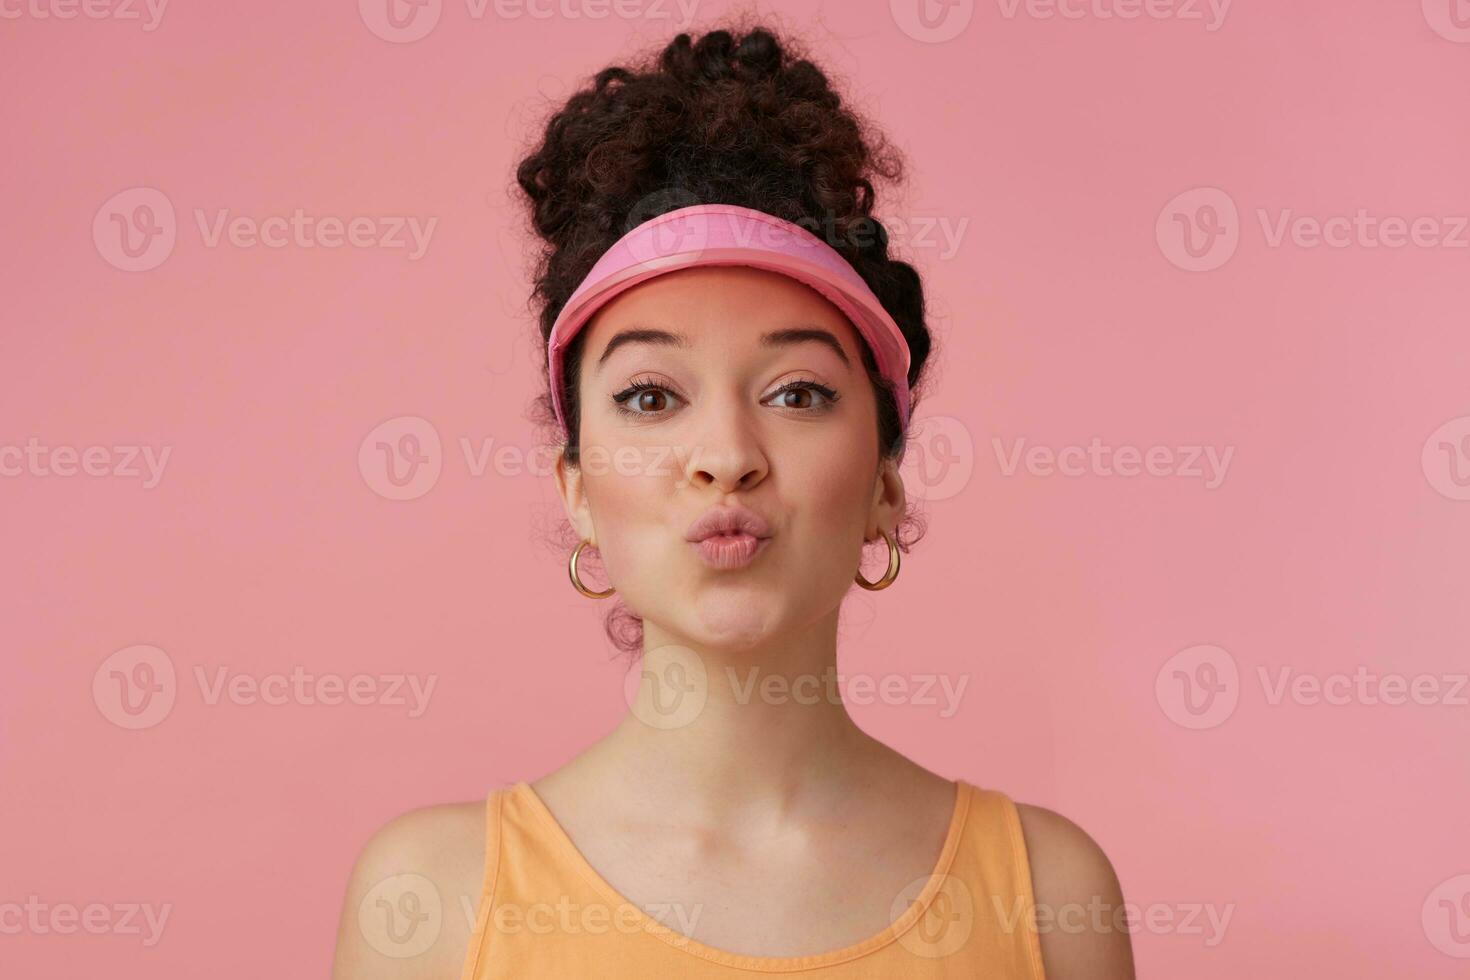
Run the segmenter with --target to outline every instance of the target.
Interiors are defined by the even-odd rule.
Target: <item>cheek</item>
[[[845,427],[819,440],[808,440],[792,457],[793,483],[797,489],[799,511],[804,521],[825,537],[824,544],[841,561],[847,561],[845,550],[833,546],[849,541],[855,553],[861,546],[861,539],[873,493],[877,462],[876,440],[869,431]]]
[[[671,489],[681,477],[672,458],[661,460],[654,455],[634,451],[631,447],[623,447],[618,451],[583,452],[582,479],[589,501],[603,563],[609,575],[624,582],[643,577],[666,563],[656,550],[668,535],[667,520]]]
[[[788,568],[782,571],[791,601],[808,611],[823,611],[846,594],[862,555],[863,536],[873,494],[877,460],[876,445],[867,445],[862,438],[835,434],[833,438],[813,441],[787,464],[791,477],[782,493],[789,510],[792,534],[783,557]]]

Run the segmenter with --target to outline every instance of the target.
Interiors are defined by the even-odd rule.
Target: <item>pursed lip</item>
[[[699,516],[689,527],[686,533],[686,541],[699,542],[716,535],[725,534],[748,534],[758,539],[770,538],[772,533],[768,522],[758,514],[740,505],[725,505],[712,507]]]

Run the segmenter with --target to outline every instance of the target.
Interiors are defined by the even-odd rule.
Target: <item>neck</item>
[[[860,770],[882,747],[856,725],[839,695],[836,674],[836,633],[837,610],[805,629],[763,644],[734,651],[695,645],[646,621],[641,678],[627,715],[598,748],[609,770],[639,784],[643,791],[687,813],[719,817],[759,808],[766,812],[787,813],[810,807],[824,809],[851,793],[861,782]]]

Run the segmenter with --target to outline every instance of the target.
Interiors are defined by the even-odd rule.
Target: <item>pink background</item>
[[[773,22],[795,30],[909,156],[910,185],[880,199],[880,216],[937,230],[894,235],[925,274],[943,347],[908,476],[931,525],[893,590],[848,599],[844,670],[970,678],[958,716],[921,704],[855,706],[860,723],[929,766],[1070,815],[1106,847],[1130,900],[1176,922],[1134,934],[1140,976],[1463,977],[1470,954],[1470,711],[1452,679],[1467,670],[1470,461],[1470,250],[1466,245],[1470,9],[1440,3],[1235,2],[1218,23],[1207,4],[1157,4],[1126,20],[1127,0],[1077,0],[1066,18],[1039,4],[961,3],[927,32],[906,0],[885,4],[783,2]],[[392,37],[378,2],[169,4],[160,21],[58,16],[64,0],[15,0],[0,23],[4,309],[0,343],[0,453],[7,447],[171,447],[161,480],[17,462],[1,478],[0,903],[172,907],[156,946],[126,933],[0,932],[0,972],[9,977],[326,975],[348,867],[371,830],[401,811],[541,775],[610,727],[623,709],[619,666],[601,632],[605,606],[575,594],[550,536],[561,515],[550,481],[505,467],[473,471],[463,446],[533,448],[534,351],[511,170],[544,106],[600,67],[682,28],[673,0],[629,3],[636,16],[592,19],[593,0],[543,18],[445,0],[420,10],[423,38]],[[415,674],[438,679],[423,715],[389,704],[208,702],[195,671],[261,678],[298,669],[320,676]],[[202,230],[223,210],[258,221],[274,215],[436,221],[427,249],[211,244]],[[1233,454],[1218,487],[1194,476],[1006,470],[1015,442],[1061,450],[1097,439],[1107,447],[1210,447]],[[1260,676],[1428,675],[1441,696],[1410,704],[1275,699]],[[129,730],[103,661],[141,643],[159,648],[176,674],[163,717]],[[1339,247],[1271,237],[1286,208],[1293,217],[1431,218],[1422,242],[1394,248],[1355,230]],[[428,421],[442,446],[420,445],[441,471],[399,501],[363,443],[381,422],[396,445],[410,416]],[[134,187],[166,196],[176,242],[129,272],[113,220],[148,202]],[[1197,904],[1232,911],[1222,940],[1182,921]],[[1191,257],[1177,229],[1203,231],[1224,231],[1204,257]],[[695,24],[718,22],[726,4],[701,2]]]

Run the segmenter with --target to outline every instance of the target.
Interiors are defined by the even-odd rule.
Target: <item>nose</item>
[[[769,466],[760,435],[758,422],[743,407],[721,401],[712,401],[708,403],[701,423],[693,429],[696,440],[684,453],[686,480],[694,487],[712,486],[724,493],[748,490],[758,484],[767,474]]]

